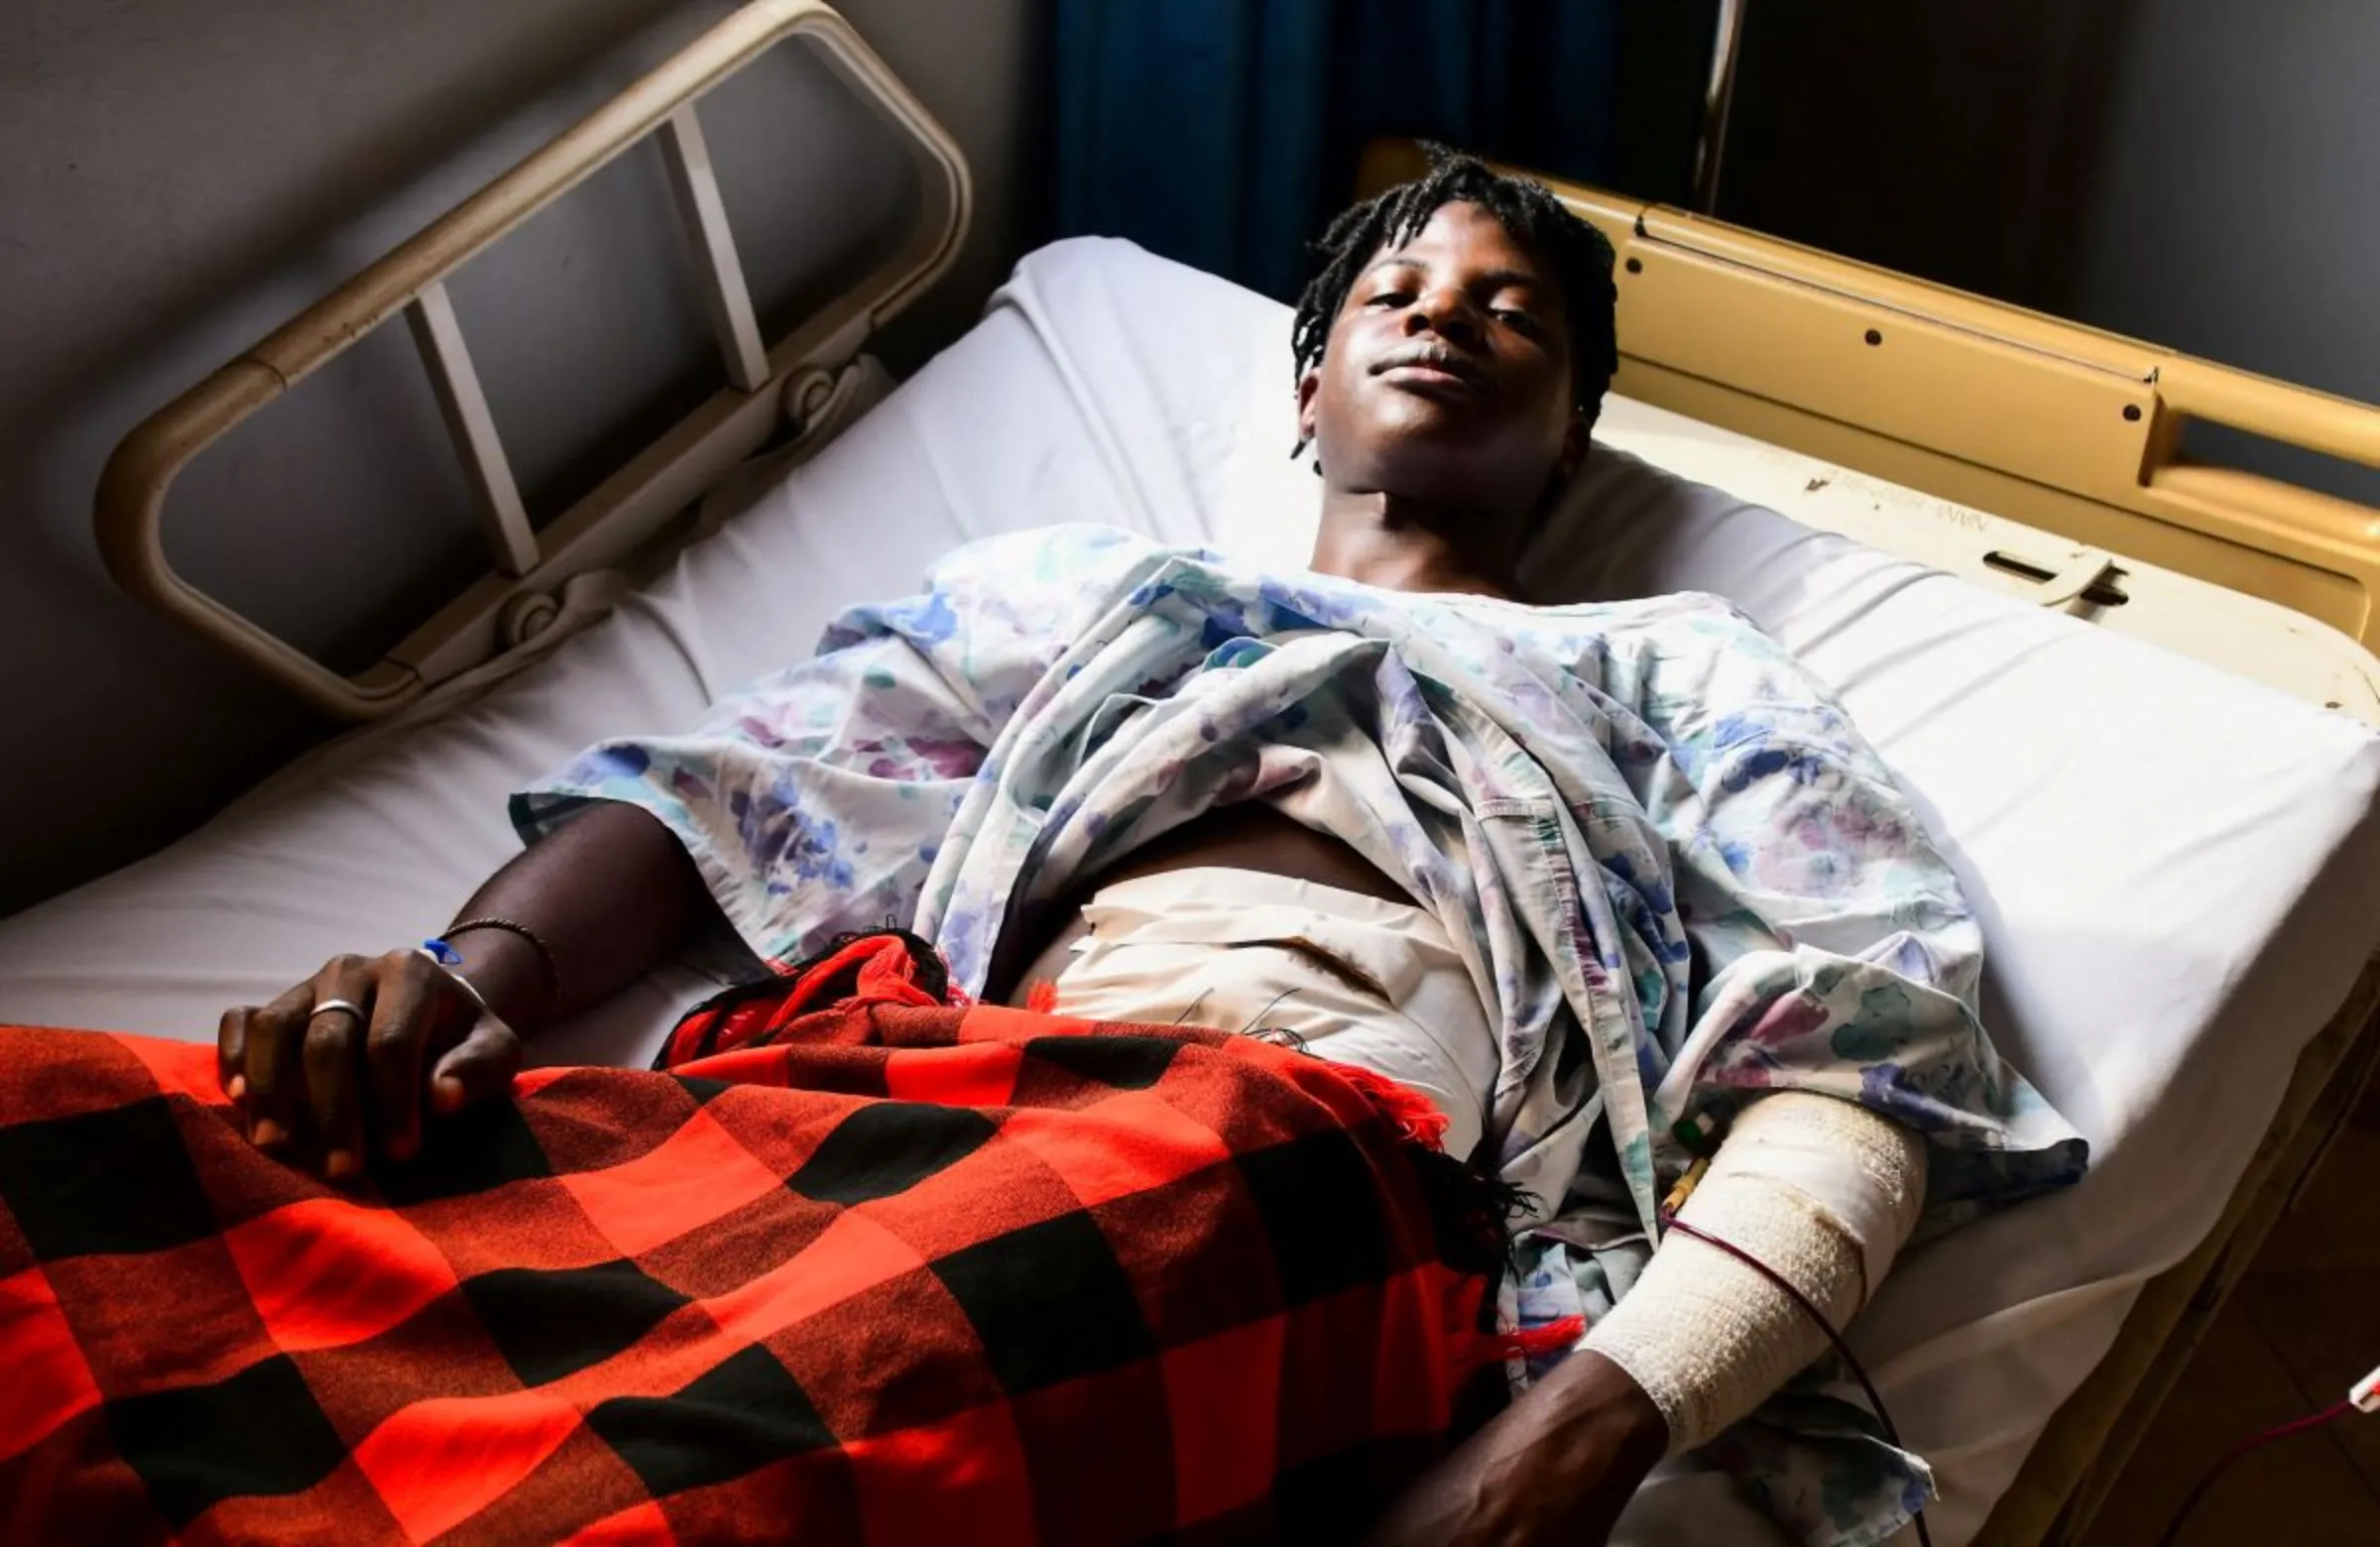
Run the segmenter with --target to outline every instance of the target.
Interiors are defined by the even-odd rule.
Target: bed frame
[[[688,508],[790,423],[789,462],[811,452],[869,401],[868,334],[942,275],[954,257],[970,211],[968,174],[958,148],[840,17],[816,0],[754,0],[659,68],[130,432],[106,465],[95,507],[101,552],[125,590],[251,662],[323,711],[362,721],[408,710],[443,681],[482,680],[547,646],[575,583],[683,540]],[[2192,463],[2180,453],[2183,424],[2198,417],[2380,467],[2380,412],[1843,260],[1684,213],[1553,180],[1571,206],[1608,235],[1618,256],[1622,394],[1835,464],[1824,477],[1752,454],[1727,479],[1734,493],[2176,649],[2380,726],[2380,512],[2246,472]],[[159,535],[172,481],[191,458],[371,330],[405,314],[479,505],[495,568],[363,673],[342,676],[192,587],[167,565]],[[456,269],[634,145],[657,133],[731,384],[539,533],[531,531],[443,283]],[[701,95],[775,46],[794,39],[815,50],[899,137],[917,167],[922,199],[914,229],[882,266],[783,339],[763,344],[695,110]],[[2193,1349],[2380,1060],[2380,963],[2301,1056],[2279,1112],[2215,1229],[2192,1255],[2145,1285],[2116,1344],[2051,1422],[1976,1540],[1997,1545],[2074,1540],[2086,1524]],[[1368,192],[1422,165],[1410,142],[1380,142],[1368,153],[1360,180]],[[1933,496],[1919,519],[1888,515],[1861,480],[1883,480]]]

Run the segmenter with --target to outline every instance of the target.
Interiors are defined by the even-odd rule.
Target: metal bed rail
[[[1628,397],[2123,555],[2269,600],[2348,636],[2367,653],[2380,649],[2380,510],[2272,477],[2191,459],[2183,435],[2194,420],[2216,424],[2344,461],[2380,469],[2380,410],[1886,271],[1690,213],[1556,179],[1542,179],[1610,240],[1616,252],[1621,366],[1613,387]],[[1358,180],[1366,193],[1412,176],[1424,163],[1414,142],[1382,139],[1368,148]]]
[[[771,435],[782,411],[801,420],[827,406],[841,372],[871,332],[938,279],[955,258],[972,206],[968,171],[959,147],[840,15],[818,0],[753,0],[584,119],[137,426],[111,454],[97,490],[94,526],[110,573],[127,591],[263,670],[322,711],[352,720],[397,712],[440,682],[523,644],[554,615],[556,594],[572,576],[621,562]],[[410,327],[470,488],[495,568],[361,673],[342,675],[194,587],[168,563],[161,532],[174,479],[198,454],[400,312]],[[445,282],[455,271],[648,137],[656,136],[730,384],[540,531],[533,530]],[[923,194],[914,227],[874,272],[774,345],[763,341],[696,107],[701,96],[779,45],[798,38],[901,139]]]

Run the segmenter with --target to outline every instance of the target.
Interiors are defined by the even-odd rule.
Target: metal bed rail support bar
[[[538,559],[537,543],[446,287],[434,282],[422,290],[407,309],[407,318],[446,424],[459,452],[499,571],[514,578],[531,573]]]
[[[771,374],[744,272],[737,255],[723,199],[695,108],[688,102],[673,111],[660,129],[660,141],[672,190],[691,249],[704,260],[705,285],[700,295],[715,331],[730,382],[745,392],[759,391]]]

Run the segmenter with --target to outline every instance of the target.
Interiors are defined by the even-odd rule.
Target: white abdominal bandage
[[[1443,1147],[1466,1157],[1480,1141],[1500,1056],[1478,987],[1436,916],[1421,908],[1294,879],[1233,869],[1193,868],[1130,879],[1103,887],[1083,912],[1090,929],[1053,985],[1058,1012],[1090,1018],[1289,1031],[1317,1057],[1369,1069],[1426,1096],[1450,1121]]]
[[[1792,1283],[1840,1329],[1872,1297],[1916,1224],[1925,1192],[1925,1147],[1917,1134],[1844,1099],[1786,1090],[1759,1099],[1739,1112],[1705,1176],[1678,1213],[1678,1219],[1746,1252]],[[1582,1345],[1614,1361],[1647,1392],[1668,1422],[1671,1456],[1708,1443],[1829,1348],[1827,1337],[1786,1292],[1747,1264],[1681,1232],[1671,1232],[1619,1305],[1590,1330]]]

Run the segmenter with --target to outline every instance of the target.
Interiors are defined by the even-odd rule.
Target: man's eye
[[[1366,304],[1370,307],[1398,306],[1406,303],[1409,298],[1404,292],[1390,291],[1377,294],[1368,299]]]
[[[1534,331],[1538,325],[1534,315],[1524,310],[1512,308],[1496,308],[1490,313],[1500,321],[1524,331]]]

